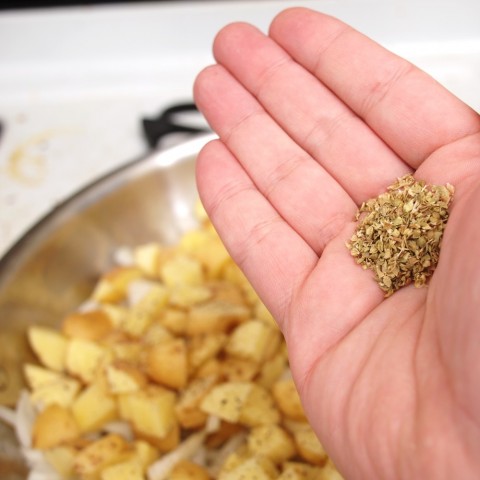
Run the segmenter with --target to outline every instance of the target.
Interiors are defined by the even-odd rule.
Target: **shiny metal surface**
[[[154,240],[169,244],[176,241],[181,233],[195,225],[194,206],[197,196],[195,184],[194,165],[196,155],[203,145],[214,136],[208,135],[199,137],[167,150],[153,154],[129,165],[97,181],[62,204],[30,230],[0,261],[0,404],[13,405],[23,384],[22,364],[33,357],[25,340],[25,329],[29,324],[58,325],[64,314],[72,310],[88,296],[98,275],[112,265],[112,254],[119,246],[131,246]],[[26,477],[26,471],[21,461],[13,433],[0,422],[0,478],[13,480]]]

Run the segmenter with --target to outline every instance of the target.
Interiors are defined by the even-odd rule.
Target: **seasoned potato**
[[[207,469],[191,461],[183,460],[176,464],[172,470],[169,476],[169,480],[210,480],[210,476]]]
[[[300,429],[294,433],[294,440],[299,455],[312,464],[317,465],[323,465],[328,458],[326,453],[313,430],[310,426],[306,426],[304,429]]]
[[[27,363],[24,367],[24,373],[28,383],[32,391],[30,396],[32,403],[39,407],[43,407],[54,404],[66,407],[70,406],[81,388],[80,382],[72,378],[58,372],[46,369],[42,367]]]
[[[140,391],[128,393],[118,396],[119,414],[120,418],[129,421],[135,430],[143,434],[159,439],[164,439],[172,430],[176,425],[174,409],[176,398],[175,394],[171,391],[159,386],[150,386]]]
[[[230,355],[260,363],[269,357],[273,355],[280,344],[280,335],[277,329],[259,320],[249,320],[237,326],[230,336],[226,346],[226,350]]]
[[[92,311],[73,313],[65,317],[62,324],[62,332],[68,337],[73,337],[88,340],[100,340],[113,330],[113,324],[109,315],[104,310],[92,310]]]
[[[110,395],[101,385],[93,383],[81,392],[73,403],[71,409],[77,423],[82,433],[91,432],[99,429],[108,422],[117,418],[118,413],[117,402],[114,396]]]
[[[278,472],[274,464],[267,458],[259,455],[255,455],[240,462],[236,467],[226,471],[222,470],[219,475],[219,480],[243,480],[247,479],[266,480],[276,479],[278,475]]]
[[[49,405],[38,415],[34,423],[32,433],[32,442],[34,447],[40,449],[47,449],[61,445],[75,439],[79,436],[80,431],[76,422],[70,410],[58,405]]]
[[[100,303],[117,303],[124,299],[126,296],[128,286],[131,281],[140,278],[142,275],[142,271],[136,267],[119,267],[110,271],[99,280],[92,295],[92,299]]]
[[[279,464],[289,459],[296,453],[295,445],[289,434],[279,426],[275,424],[270,424],[252,428],[247,440],[249,449],[253,453],[257,453],[266,457],[276,464]]]
[[[69,373],[87,383],[89,383],[93,381],[102,363],[107,357],[108,353],[107,349],[92,341],[74,338],[68,342],[66,354],[66,368]]]
[[[108,434],[91,443],[78,453],[74,461],[73,469],[75,473],[80,476],[90,477],[101,472],[107,466],[120,461],[124,458],[128,457],[132,452],[131,446],[128,443],[122,436],[115,434]]]
[[[187,349],[185,340],[179,338],[154,345],[148,348],[146,356],[146,361],[145,370],[148,376],[156,382],[165,386],[175,389],[180,389],[186,386],[187,382],[188,374]]]
[[[124,361],[119,361],[117,360],[105,366],[105,374],[109,392],[112,394],[122,394],[137,391],[143,388],[147,385],[147,378],[141,370]]]
[[[279,380],[273,385],[272,392],[278,407],[285,416],[295,420],[306,420],[305,415],[298,392],[292,379],[287,379],[285,380]]]
[[[63,371],[65,366],[68,340],[61,333],[51,328],[36,326],[30,326],[27,333],[30,346],[42,364],[48,368],[57,371]]]
[[[247,307],[229,303],[222,301],[212,301],[194,306],[189,311],[189,315],[186,330],[186,335],[197,335],[207,333],[227,332],[232,326],[247,320],[250,316],[250,311]]]
[[[200,409],[200,405],[203,399],[206,395],[213,387],[217,381],[216,375],[212,375],[210,376],[193,380],[181,393],[175,407],[176,416],[181,426],[186,429],[202,427],[205,423],[207,418],[207,413]]]
[[[143,480],[158,475],[166,480],[342,480],[306,420],[297,390],[289,375],[288,356],[284,339],[275,321],[241,271],[229,256],[202,208],[201,227],[184,234],[177,245],[163,245],[153,242],[122,253],[122,266],[104,274],[83,309],[65,316],[60,331],[44,327],[32,327],[28,333],[29,342],[41,365],[26,364],[24,370],[36,418],[33,433],[33,445],[45,452],[45,459],[64,477],[79,480]]]

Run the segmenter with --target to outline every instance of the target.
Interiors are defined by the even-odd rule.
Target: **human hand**
[[[480,378],[476,370],[480,358],[480,117],[424,73],[337,20],[306,9],[291,9],[280,14],[272,23],[268,37],[246,23],[227,26],[217,37],[213,49],[217,64],[204,70],[195,81],[195,100],[219,138],[205,146],[198,159],[197,180],[202,201],[225,244],[280,325],[288,345],[292,371],[310,421],[337,467],[348,478],[428,479],[447,478],[471,479],[480,477]],[[438,267],[427,288],[404,287],[386,300],[369,272],[358,267],[344,245],[354,231],[353,219],[359,203],[384,191],[396,178],[410,172],[432,184],[452,183],[456,190]]]

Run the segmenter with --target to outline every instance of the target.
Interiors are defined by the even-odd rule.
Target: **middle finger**
[[[378,194],[395,179],[411,171],[409,167],[358,117],[326,87],[310,73],[294,61],[278,44],[251,25],[239,23],[224,28],[217,36],[214,46],[214,57],[252,93],[283,129],[333,176],[357,204]]]

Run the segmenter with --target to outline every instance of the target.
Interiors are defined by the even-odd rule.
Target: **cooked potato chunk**
[[[295,445],[289,434],[279,426],[275,424],[271,424],[253,428],[248,437],[248,444],[249,450],[253,453],[257,453],[265,456],[275,463],[279,464],[289,459],[296,453]]]
[[[259,320],[250,320],[238,325],[232,333],[226,346],[226,350],[230,355],[260,363],[273,354],[280,344],[280,335],[277,329]]]
[[[137,368],[124,361],[118,361],[118,359],[105,367],[105,373],[108,386],[109,392],[113,394],[119,394],[137,391],[145,387],[147,383],[146,376]]]
[[[182,460],[175,465],[171,472],[169,476],[169,480],[210,480],[210,476],[207,470],[203,467],[191,461],[187,460]]]
[[[285,380],[279,380],[273,385],[272,392],[278,407],[285,416],[295,420],[306,420],[305,415],[298,392],[292,379],[287,379]]]
[[[32,433],[32,441],[34,448],[43,449],[49,449],[61,445],[78,437],[80,432],[75,420],[70,410],[58,405],[50,405],[39,413],[34,422]]]
[[[37,407],[43,407],[54,404],[66,407],[70,406],[81,388],[79,381],[55,371],[49,370],[39,366],[27,363],[24,367],[24,373],[28,384],[32,391],[31,396],[31,400]]]
[[[247,479],[266,480],[276,479],[278,475],[278,472],[274,464],[267,458],[259,455],[255,455],[241,462],[234,468],[228,471],[221,471],[219,475],[219,480],[243,480]]]
[[[131,281],[141,277],[143,272],[137,267],[119,267],[110,271],[99,280],[92,295],[92,299],[101,303],[114,303],[119,302],[125,298],[128,286]]]
[[[143,469],[140,463],[135,459],[131,459],[123,462],[117,463],[106,467],[101,470],[101,480],[145,480]]]
[[[88,340],[73,338],[68,342],[66,356],[66,368],[69,373],[77,377],[86,383],[92,382],[102,362],[107,356],[107,350],[98,344]]]
[[[176,396],[173,392],[161,387],[149,386],[141,391],[125,394],[118,397],[120,417],[130,422],[135,430],[143,434],[159,439],[164,439],[172,430],[176,424],[174,409]]]
[[[93,383],[80,393],[72,405],[72,412],[79,427],[82,433],[88,432],[92,432],[101,428],[104,424],[117,418],[118,411],[116,399],[105,390],[101,385]]]
[[[28,329],[28,337],[29,343],[34,352],[42,364],[48,368],[57,371],[63,371],[65,367],[68,340],[59,332],[51,328],[37,326],[33,326]]]
[[[186,332],[187,335],[197,335],[206,333],[223,332],[227,332],[231,327],[248,319],[250,315],[250,311],[247,307],[220,301],[210,301],[212,302],[203,303],[195,306],[190,309]]]
[[[133,452],[127,441],[122,436],[115,434],[108,434],[93,442],[80,451],[75,458],[73,469],[76,474],[82,477],[92,477],[101,473],[104,468],[112,464],[120,461]]]
[[[73,313],[65,317],[62,324],[62,332],[68,337],[72,337],[95,341],[103,338],[112,331],[113,325],[109,316],[104,310],[92,310],[92,311]]]
[[[328,478],[324,478],[323,474],[323,470],[319,467],[300,462],[285,462],[283,466],[282,472],[277,480],[328,480]]]
[[[188,375],[187,350],[185,340],[179,338],[162,343],[149,347],[147,351],[145,368],[147,375],[155,381],[161,384],[174,389],[180,389],[186,386]]]
[[[327,459],[327,455],[323,447],[311,427],[308,424],[304,429],[300,429],[294,433],[294,440],[300,456],[309,462],[316,465],[323,465]]]
[[[204,275],[202,265],[198,261],[187,255],[177,254],[163,264],[160,268],[160,276],[164,283],[169,287],[173,287],[189,285],[200,285],[204,283]]]

